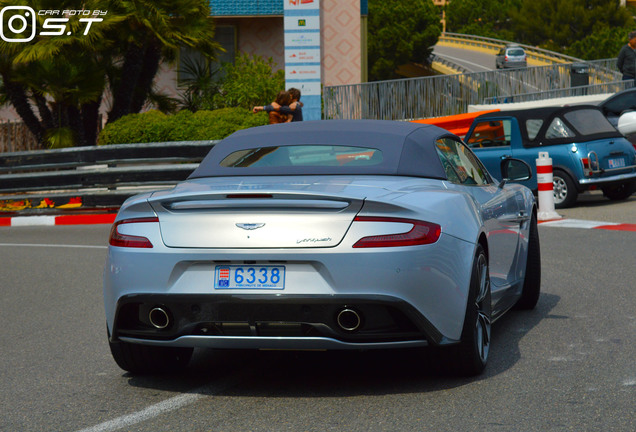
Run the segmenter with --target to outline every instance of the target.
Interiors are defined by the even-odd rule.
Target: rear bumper
[[[613,183],[617,183],[628,180],[636,180],[636,171],[631,173],[620,174],[609,176],[604,177],[588,178],[583,178],[579,180],[579,184],[587,186],[592,185],[596,185]]]
[[[504,69],[509,68],[526,68],[527,66],[527,62],[525,62],[519,61],[521,62],[504,62],[503,61],[502,66]]]
[[[260,295],[218,295],[162,294],[158,295],[141,294],[124,296],[118,301],[111,340],[165,346],[228,348],[233,349],[354,349],[387,348],[448,344],[458,342],[443,337],[439,331],[411,305],[400,299],[391,296],[371,295],[348,296],[299,295],[281,296],[276,294]],[[359,316],[359,325],[353,330],[344,329],[338,318],[341,311],[346,309],[353,311]],[[166,312],[168,324],[163,328],[154,327],[149,317],[151,309],[160,308]]]

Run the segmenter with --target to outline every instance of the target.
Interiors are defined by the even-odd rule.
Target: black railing
[[[171,186],[187,178],[217,141],[196,141],[140,144],[128,144],[8,153],[0,153],[0,213],[14,212],[49,213],[69,208],[96,209],[118,207],[127,198],[143,190]]]

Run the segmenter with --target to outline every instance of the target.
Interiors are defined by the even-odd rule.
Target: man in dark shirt
[[[629,42],[622,47],[618,55],[617,66],[623,75],[622,80],[634,80],[636,77],[636,31],[633,31],[628,34]]]
[[[264,106],[256,106],[252,109],[254,113],[261,111],[265,111],[267,112],[276,111],[285,114],[292,115],[292,121],[303,121],[303,117],[302,110],[303,104],[300,100],[301,94],[300,90],[291,87],[288,91],[292,99],[289,106],[282,106],[273,101],[270,105]]]

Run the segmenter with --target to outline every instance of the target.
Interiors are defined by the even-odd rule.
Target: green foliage
[[[62,34],[52,36],[39,33],[31,41],[19,43],[0,41],[0,75],[4,84],[5,97],[39,141],[44,144],[49,143],[47,136],[61,136],[58,130],[69,129],[74,133],[64,138],[65,142],[72,138],[76,145],[91,145],[95,143],[97,128],[97,113],[107,90],[111,109],[107,116],[109,122],[129,113],[140,112],[147,102],[163,109],[171,109],[173,103],[167,98],[153,92],[152,84],[161,62],[171,63],[180,49],[187,47],[199,51],[210,59],[219,47],[214,38],[214,23],[210,18],[210,9],[208,0],[120,0],[114,1],[86,0],[81,3],[65,0],[55,2],[39,0],[0,0],[5,28],[12,16],[21,11],[9,10],[6,6],[28,6],[36,10],[75,10],[79,9],[107,11],[100,22],[92,22],[90,28],[76,16],[71,16]],[[37,27],[41,29],[48,16],[36,14]]]
[[[208,110],[230,107],[239,107],[251,110],[253,106],[266,104],[274,100],[277,94],[285,85],[284,70],[273,71],[275,64],[271,58],[265,60],[259,56],[251,56],[245,53],[239,53],[234,63],[227,63],[222,66],[222,70],[212,70],[209,62],[201,61],[194,61],[186,63],[182,71],[188,77],[181,82],[186,88],[180,102],[182,107],[191,111]]]
[[[509,41],[513,36],[511,30],[511,21],[509,15],[510,10],[520,7],[522,0],[453,0],[447,7],[446,15],[447,25],[447,31],[451,32],[476,35],[486,37],[491,37]]]
[[[441,27],[439,11],[431,0],[414,0],[407,2],[400,2],[380,0],[369,0],[368,56],[369,62],[369,80],[381,80],[398,78],[396,71],[399,66],[412,62],[424,63],[432,51],[431,47],[436,43],[441,31]]]
[[[605,26],[599,26],[592,33],[580,40],[575,41],[567,50],[566,54],[579,58],[590,60],[612,58],[617,56],[620,50],[627,42],[627,36],[633,27],[616,28],[612,28]]]
[[[620,6],[618,0],[453,0],[447,7],[447,31],[491,37],[540,47],[588,60],[615,57],[623,44],[627,43],[627,33],[636,26],[632,13],[626,8]]]
[[[215,105],[220,108],[229,107],[241,107],[250,110],[253,106],[266,104],[274,100],[278,92],[285,88],[284,70],[273,71],[275,64],[271,58],[265,60],[261,57],[240,53],[235,60],[234,64],[224,64],[224,74],[220,84],[220,91],[214,96]]]
[[[212,69],[211,62],[204,59],[196,58],[197,59],[187,58],[184,63],[183,67],[179,72],[183,77],[180,83],[185,88],[179,102],[182,107],[193,112],[200,110],[212,110],[215,108],[214,97],[219,91],[219,69]]]
[[[75,145],[76,141],[75,133],[72,129],[68,128],[56,128],[54,129],[48,129],[45,135],[45,140],[46,144],[49,149],[56,149],[72,147]]]
[[[614,42],[619,39],[626,42],[626,35],[629,30],[634,27],[634,19],[626,8],[620,6],[618,0],[561,0],[557,2],[550,0],[523,0],[521,7],[517,10],[512,10],[510,14],[514,25],[515,38],[520,42],[560,52],[569,53],[576,52],[578,57],[585,59],[616,57],[617,53],[616,46],[621,47]],[[607,29],[613,29],[617,34],[608,41],[602,39],[612,34]],[[595,47],[591,46],[594,42],[599,44]]]
[[[139,114],[130,114],[121,118],[115,122],[109,124],[101,131],[98,141],[99,145],[130,143],[211,140],[222,139],[238,130],[268,124],[268,117],[265,113],[254,114],[249,110],[241,108],[225,108],[212,111],[201,110],[194,113],[185,109],[174,115],[166,115],[158,111],[151,111]]]

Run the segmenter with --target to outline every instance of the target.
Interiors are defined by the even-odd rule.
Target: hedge
[[[212,140],[222,139],[236,131],[241,129],[268,124],[268,116],[264,113],[255,114],[248,110],[241,108],[225,108],[212,111],[197,111],[196,113],[186,110],[181,111],[173,115],[167,115],[157,111],[126,115],[114,122],[106,125],[99,135],[98,140],[98,145],[158,142]]]

